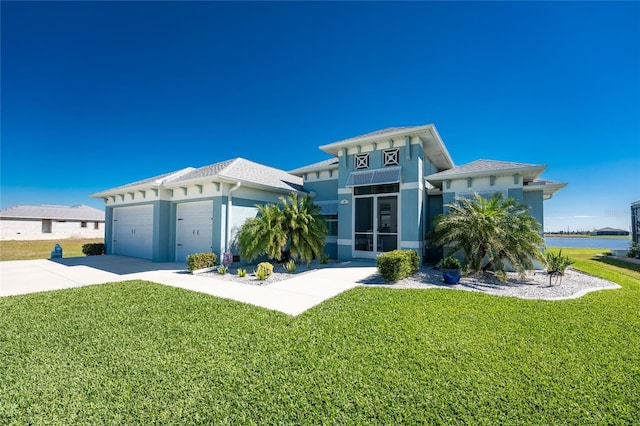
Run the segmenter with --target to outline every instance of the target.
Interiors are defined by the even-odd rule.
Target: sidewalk
[[[192,275],[186,272],[184,263],[153,263],[147,260],[108,255],[58,259],[53,260],[7,261],[0,262],[0,296],[7,296],[77,287],[94,284],[140,279],[238,301],[278,311],[295,316],[324,301],[356,286],[362,280],[377,272],[374,265],[358,264],[353,267],[327,268],[306,273],[284,281],[262,286],[232,282],[205,276]]]

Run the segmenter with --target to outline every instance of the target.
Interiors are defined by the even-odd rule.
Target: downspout
[[[241,182],[237,182],[235,186],[231,187],[228,192],[227,208],[226,217],[226,227],[225,244],[225,248],[224,253],[229,251],[231,231],[231,217],[232,197],[231,193],[241,187]]]

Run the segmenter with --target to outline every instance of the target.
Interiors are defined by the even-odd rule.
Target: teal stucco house
[[[434,125],[389,128],[320,146],[332,158],[287,172],[239,158],[228,160],[198,168],[186,168],[103,191],[92,195],[105,201],[107,253],[150,259],[157,262],[183,261],[189,253],[212,251],[218,253],[230,251],[241,261],[234,237],[245,220],[256,215],[256,204],[276,202],[278,197],[294,192],[311,196],[326,217],[329,231],[324,251],[339,260],[375,258],[378,254],[396,249],[414,249],[425,259],[439,260],[442,251],[429,245],[428,234],[435,216],[444,212],[445,205],[460,197],[468,197],[474,192],[484,195],[500,192],[530,206],[532,215],[543,225],[543,202],[567,184],[539,179],[546,166],[489,160],[479,160],[460,166],[455,165]]]

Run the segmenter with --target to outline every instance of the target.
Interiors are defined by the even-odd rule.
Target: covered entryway
[[[152,259],[153,227],[153,204],[113,208],[113,226],[112,253],[120,255],[135,257],[146,259]]]
[[[354,239],[353,256],[361,258],[374,258],[380,253],[391,251],[398,248],[399,226],[398,192],[398,184],[393,185],[383,185],[364,187],[355,187],[354,192]]]
[[[211,252],[213,244],[213,201],[199,201],[201,202],[179,203],[176,207],[176,249],[175,260],[178,262],[186,260],[187,255],[195,253]]]

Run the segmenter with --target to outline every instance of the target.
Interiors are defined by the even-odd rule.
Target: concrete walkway
[[[8,261],[0,262],[0,296],[8,296],[77,287],[88,285],[139,279],[182,288],[232,300],[243,302],[292,315],[297,315],[324,301],[358,285],[362,280],[376,273],[376,269],[372,262],[355,262],[344,267],[321,269],[296,276],[290,279],[263,286],[232,282],[205,276],[192,275],[186,272],[184,263],[154,263],[147,260],[109,255],[58,259],[52,260]]]

